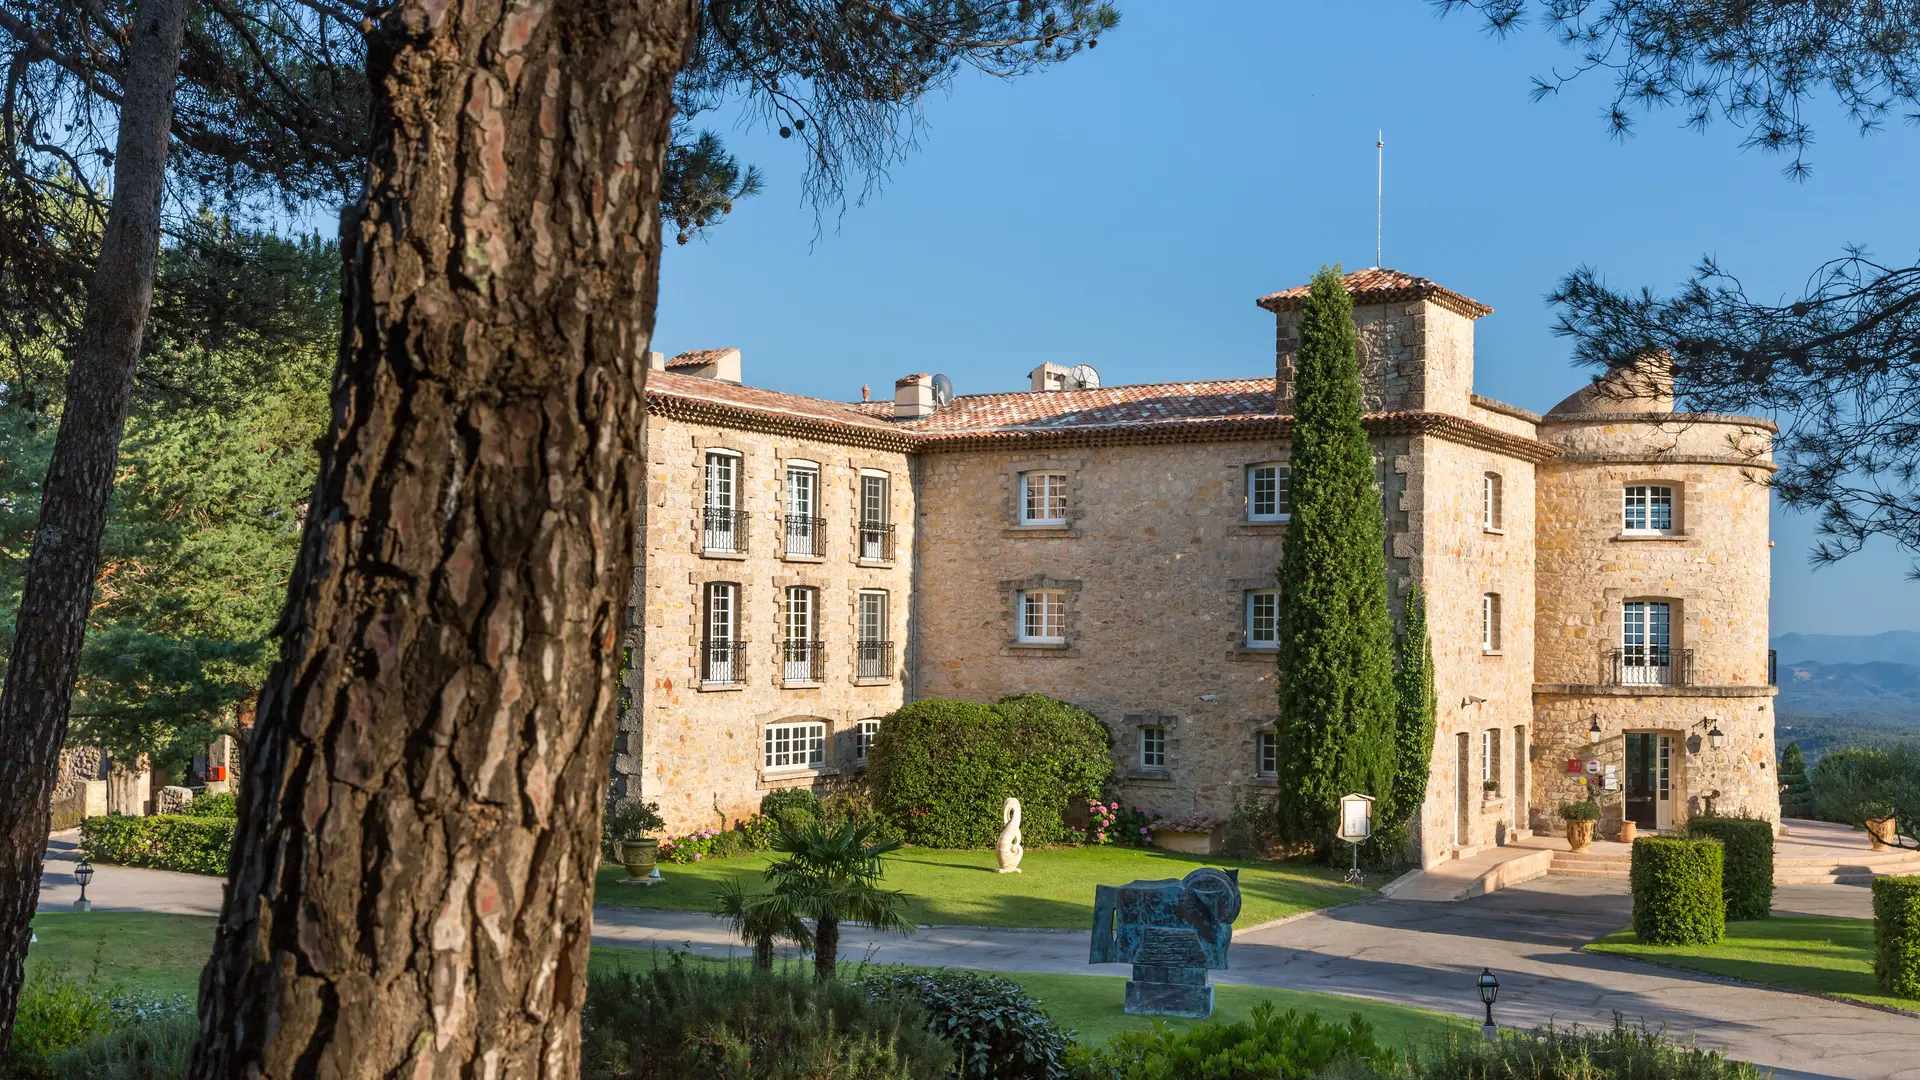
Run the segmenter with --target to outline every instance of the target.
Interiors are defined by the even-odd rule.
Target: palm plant
[[[881,837],[879,824],[848,822],[831,829],[809,821],[797,827],[783,827],[771,848],[788,856],[770,865],[765,874],[781,904],[795,916],[812,919],[816,981],[828,981],[835,978],[841,921],[854,921],[876,929],[910,935],[915,927],[905,916],[906,894],[881,888],[882,857],[902,846],[899,839]]]
[[[727,920],[731,928],[752,949],[752,965],[757,971],[772,971],[774,945],[781,940],[793,943],[805,952],[814,948],[813,934],[786,895],[776,892],[749,894],[734,880],[722,884],[715,894],[715,917]]]

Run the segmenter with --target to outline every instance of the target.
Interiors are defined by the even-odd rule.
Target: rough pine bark
[[[284,618],[282,653],[262,693],[243,790],[226,904],[201,989],[201,1034],[190,1075],[207,1080],[249,1077],[572,1077],[576,1072],[601,804],[611,750],[622,621],[635,555],[646,350],[654,320],[659,249],[658,184],[669,133],[671,83],[688,50],[693,0],[408,0],[384,11],[368,35],[374,133],[365,198],[343,218],[343,340],[319,479]]]
[[[189,0],[140,0],[128,29],[111,203],[79,333],[71,352],[62,419],[42,491],[41,511],[30,555],[0,705],[0,920],[0,1061],[10,1042],[50,821],[50,803],[85,631],[135,368],[151,306],[174,93]]]

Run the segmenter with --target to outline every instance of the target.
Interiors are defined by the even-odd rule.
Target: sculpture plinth
[[[1097,886],[1090,963],[1130,962],[1134,969],[1126,986],[1125,1009],[1126,1013],[1204,1018],[1211,1015],[1215,995],[1205,972],[1227,969],[1232,925],[1242,906],[1236,871],[1201,868],[1178,880],[1135,881],[1124,886]]]

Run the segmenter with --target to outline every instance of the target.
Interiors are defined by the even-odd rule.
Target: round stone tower
[[[1748,814],[1780,821],[1768,650],[1770,453],[1775,426],[1762,418],[1674,412],[1671,377],[1665,364],[1653,358],[1633,371],[1617,373],[1568,398],[1544,417],[1539,437],[1562,448],[1562,455],[1537,467],[1534,828],[1555,829],[1554,808],[1596,789],[1604,806],[1603,836],[1611,837],[1624,817],[1647,829],[1671,829],[1699,813]]]

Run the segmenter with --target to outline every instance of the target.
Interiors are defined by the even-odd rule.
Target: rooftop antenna
[[[1383,267],[1382,249],[1383,229],[1383,190],[1384,168],[1384,144],[1383,129],[1377,132],[1376,150],[1377,154],[1376,217],[1376,261],[1373,268],[1378,269]]]

